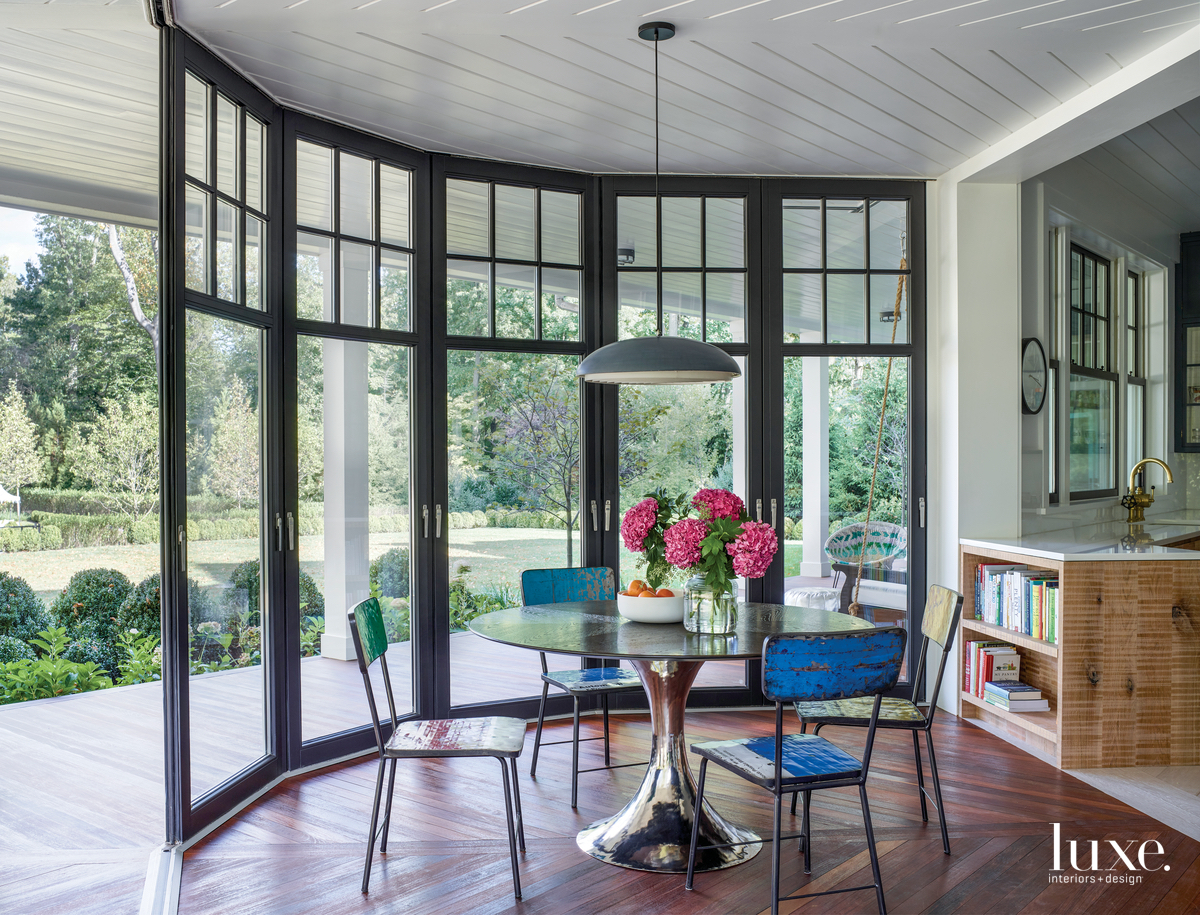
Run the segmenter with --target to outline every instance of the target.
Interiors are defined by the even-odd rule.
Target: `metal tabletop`
[[[734,660],[760,657],[765,638],[780,633],[819,633],[873,628],[866,620],[815,609],[756,603],[739,604],[737,631],[728,635],[690,634],[682,624],[652,624],[629,621],[619,616],[615,599],[525,606],[486,614],[471,621],[470,628],[483,637],[509,645],[555,653],[628,660],[641,679],[650,709],[652,737],[649,762],[639,788],[619,812],[580,831],[576,841],[581,849],[601,861],[638,870],[672,873],[685,872],[693,821],[699,817],[699,845],[727,845],[698,852],[696,870],[714,870],[742,863],[755,856],[763,841],[755,832],[724,820],[706,799],[701,810],[696,811],[696,789],[688,762],[683,725],[687,695],[704,661],[713,659]]]

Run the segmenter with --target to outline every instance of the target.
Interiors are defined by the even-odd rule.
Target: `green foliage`
[[[245,561],[235,566],[229,578],[234,588],[225,594],[226,607],[234,612],[245,612],[249,625],[257,626],[259,621],[260,567],[259,559]],[[300,569],[299,576],[300,602],[307,616],[323,618],[325,613],[324,597],[320,589],[310,575]],[[243,592],[246,596],[246,604],[244,609],[240,606]]]
[[[731,589],[731,584],[733,577],[732,560],[725,548],[741,534],[741,520],[721,518],[708,520],[709,534],[700,542],[701,562],[705,584],[713,592],[714,598],[718,598]]]
[[[210,445],[210,469],[209,483],[214,493],[232,500],[239,506],[244,506],[258,499],[260,484],[259,424],[258,412],[246,388],[239,379],[234,378],[227,390],[222,393],[215,407],[214,428]]]
[[[24,579],[14,576],[7,572],[0,571],[0,636],[10,636],[27,643],[40,632],[50,627],[51,620],[44,604]]]
[[[644,540],[645,552],[636,556],[636,568],[644,569],[644,577],[651,588],[658,589],[673,574],[674,568],[665,558],[665,543],[661,533],[674,522],[687,516],[690,506],[690,497],[682,493],[671,498],[663,487],[645,494],[642,498],[654,498],[658,504],[658,521],[656,527]]]
[[[300,648],[301,657],[320,656],[321,637],[325,629],[325,619],[305,616],[301,619]]]
[[[132,585],[122,572],[111,569],[89,569],[75,573],[62,593],[55,599],[50,609],[53,620],[70,634],[71,641],[63,656],[81,663],[91,662],[111,673],[117,671],[117,619],[121,606],[132,590]]]
[[[93,485],[92,495],[96,503],[123,515],[131,523],[146,519],[157,510],[159,498],[159,429],[157,401],[149,393],[134,395],[127,399],[108,398],[101,403],[101,412],[85,431],[86,437],[78,441],[69,454],[75,477]]]
[[[160,573],[154,573],[133,588],[122,603],[117,615],[117,630],[123,634],[133,629],[142,634],[159,634],[161,627]]]
[[[57,627],[43,631],[33,641],[33,645],[43,656],[33,660],[26,658],[0,664],[0,704],[5,704],[59,696],[112,687],[112,680],[95,664],[90,662],[80,663],[67,659],[64,654],[69,642],[65,628]]]
[[[408,548],[398,547],[387,551],[371,563],[369,581],[372,592],[377,588],[380,596],[396,598],[409,598],[410,559]]]
[[[0,664],[24,659],[33,661],[36,657],[36,653],[26,642],[9,635],[0,635]]]
[[[36,428],[29,416],[24,395],[18,390],[15,378],[10,378],[7,395],[0,402],[0,484],[17,496],[21,495],[20,486],[42,479],[47,464],[38,448]]]
[[[134,544],[153,544],[159,542],[160,526],[157,516],[150,519],[136,521],[131,525],[130,538]]]
[[[117,639],[122,658],[119,662],[119,672],[118,687],[161,680],[162,656],[159,646],[159,636],[157,632],[146,634],[135,634],[131,632],[122,632]]]
[[[450,632],[466,630],[470,621],[478,616],[498,610],[520,605],[519,595],[506,585],[486,588],[479,592],[474,592],[468,587],[467,578],[471,569],[463,564],[451,580],[449,600],[450,612]]]

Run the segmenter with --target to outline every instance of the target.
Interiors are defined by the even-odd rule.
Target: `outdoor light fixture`
[[[663,336],[660,329],[659,336],[631,338],[604,346],[587,356],[578,367],[576,374],[588,382],[615,384],[690,384],[723,382],[739,376],[741,372],[737,362],[719,347],[697,340],[673,336]],[[658,43],[675,36],[674,25],[664,22],[649,22],[638,27],[639,38],[655,42],[655,188],[656,213],[659,209],[659,98]],[[618,263],[631,263],[634,257],[633,244],[618,245],[617,256]]]

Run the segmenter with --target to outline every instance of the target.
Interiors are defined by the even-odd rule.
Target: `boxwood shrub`
[[[26,643],[51,625],[51,618],[45,606],[25,580],[0,570],[0,636],[11,636],[22,642]]]
[[[392,598],[408,598],[410,583],[409,581],[410,567],[409,550],[404,547],[398,547],[387,551],[370,564],[370,585],[373,591],[377,586],[381,595]]]

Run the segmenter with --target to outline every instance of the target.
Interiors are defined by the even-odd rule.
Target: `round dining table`
[[[700,816],[699,845],[727,846],[698,851],[696,870],[714,870],[746,862],[758,852],[762,839],[753,831],[723,819],[706,799],[700,812],[696,812],[696,787],[688,762],[684,731],[684,711],[690,689],[704,661],[760,658],[765,638],[782,633],[820,633],[872,628],[872,624],[857,617],[817,609],[758,603],[739,604],[736,632],[726,635],[693,634],[680,624],[653,624],[628,621],[619,615],[615,599],[525,606],[488,613],[470,621],[471,630],[482,637],[508,645],[555,653],[628,661],[639,676],[648,700],[652,735],[649,760],[640,786],[620,811],[581,830],[576,840],[581,850],[604,862],[638,870],[671,873],[685,873],[694,817]]]

